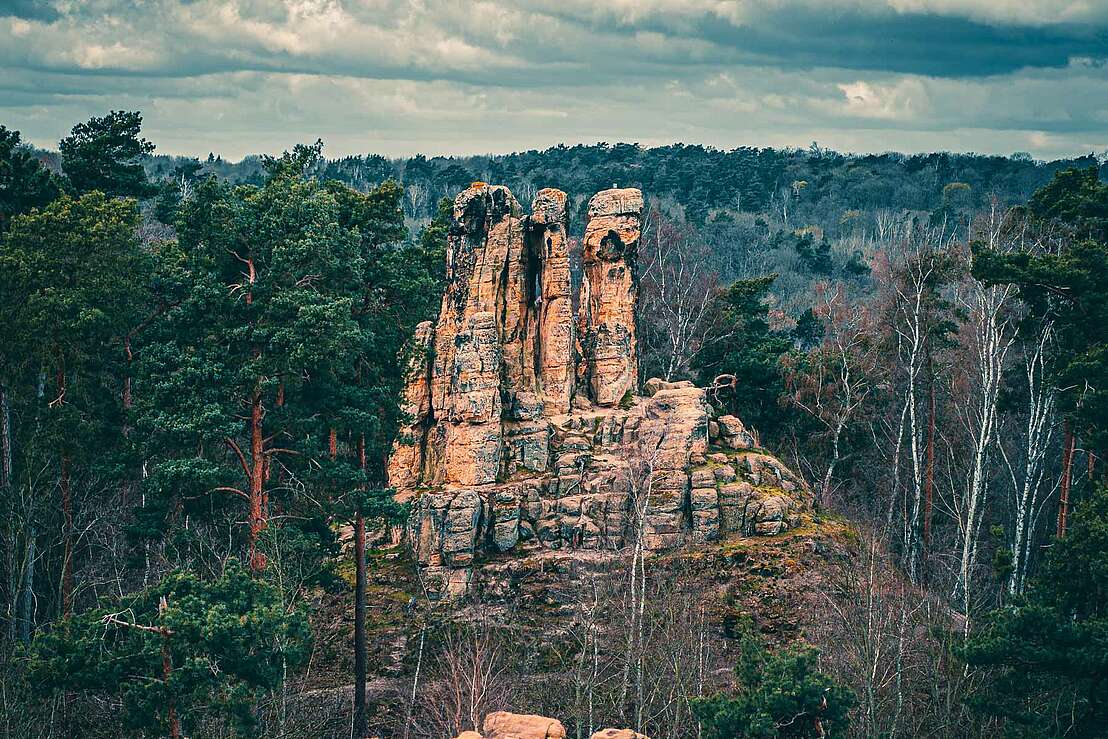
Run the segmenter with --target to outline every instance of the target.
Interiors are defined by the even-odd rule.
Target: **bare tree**
[[[412,722],[415,735],[436,738],[454,736],[466,730],[478,730],[485,715],[491,712],[510,708],[516,679],[509,669],[511,662],[501,628],[482,620],[472,624],[448,627],[444,634],[438,657],[423,686]]]
[[[1047,377],[1047,358],[1053,338],[1052,321],[1044,320],[1039,323],[1032,337],[1023,347],[1021,363],[1026,382],[1025,428],[1022,439],[1022,466],[1011,461],[1003,443],[998,444],[1009,474],[1013,493],[1012,517],[1013,521],[1012,572],[1008,582],[1009,593],[1023,593],[1030,559],[1032,542],[1043,505],[1050,496],[1043,494],[1043,484],[1047,467],[1046,460],[1057,422],[1055,410],[1055,392]]]
[[[655,205],[648,211],[639,248],[640,282],[638,317],[641,366],[645,375],[642,379],[657,375],[666,380],[689,376],[689,365],[705,336],[710,298],[719,281],[714,266],[715,258],[711,250],[691,225],[672,221]]]
[[[823,341],[807,358],[806,363],[792,365],[786,377],[790,393],[789,400],[823,426],[831,448],[821,479],[820,489],[823,505],[830,508],[833,498],[833,479],[836,469],[843,457],[841,445],[843,434],[875,390],[879,371],[879,344],[875,339],[874,320],[863,305],[847,303],[841,285],[834,288],[821,284],[818,289],[819,301],[817,315],[823,321],[825,331]]]

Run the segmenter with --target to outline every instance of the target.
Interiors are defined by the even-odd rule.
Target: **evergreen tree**
[[[818,651],[808,646],[793,646],[772,654],[756,636],[746,635],[736,670],[740,685],[735,695],[721,694],[693,701],[693,710],[700,722],[705,739],[763,739],[810,738],[832,739],[848,736],[849,713],[855,702],[850,691],[818,671]]]
[[[961,654],[971,665],[989,668],[993,679],[984,695],[975,702],[979,709],[1006,720],[1005,735],[1015,737],[1102,737],[1108,717],[1108,487],[1100,486],[1077,509],[1066,537],[1053,542],[1037,578],[1024,598],[992,613],[969,635]]]
[[[718,375],[733,374],[737,381],[734,391],[725,397],[727,409],[764,433],[774,434],[785,421],[779,400],[785,389],[781,357],[793,347],[789,334],[771,328],[766,300],[776,275],[737,280],[713,298],[711,325],[713,326],[692,363],[700,385],[711,386]]]
[[[121,478],[125,340],[147,310],[147,279],[151,264],[136,235],[138,216],[134,201],[110,199],[97,191],[76,199],[65,195],[40,211],[17,217],[0,243],[0,320],[4,325],[1,368],[4,386],[12,388],[15,403],[27,409],[33,438],[25,439],[15,474],[32,474],[46,464],[57,482],[63,549],[58,558],[61,610],[67,613],[71,609],[74,584],[74,518],[78,484],[93,485],[100,489]]]
[[[365,264],[358,233],[340,222],[338,201],[328,189],[314,180],[304,180],[290,157],[285,167],[275,167],[263,187],[231,186],[210,179],[199,185],[178,219],[179,247],[175,304],[137,350],[142,392],[136,400],[137,424],[151,463],[147,485],[152,504],[144,513],[147,534],[179,530],[170,524],[178,514],[246,520],[245,541],[253,571],[263,571],[266,557],[258,544],[275,505],[297,522],[319,521],[330,494],[322,490],[331,432],[344,399],[334,391],[353,373],[365,338],[356,317]]]
[[[308,657],[310,638],[306,614],[298,610],[288,612],[274,588],[253,578],[232,558],[218,578],[207,582],[190,571],[173,572],[155,585],[112,604],[60,621],[53,629],[38,636],[28,654],[28,675],[37,692],[48,694],[56,690],[111,696],[123,705],[123,728],[131,735],[176,737],[202,734],[202,727],[223,724],[237,735],[252,734],[257,722],[252,708],[263,691],[279,686],[284,670],[297,667]]]
[[[96,189],[110,196],[146,197],[151,194],[151,187],[141,160],[154,151],[154,145],[140,136],[142,116],[139,112],[113,111],[103,117],[93,117],[89,121],[74,126],[70,135],[59,142],[64,172],[75,191],[82,194]]]
[[[33,208],[41,208],[56,198],[60,192],[56,177],[37,160],[21,143],[20,133],[0,125],[0,233],[6,231],[14,215],[28,212]]]

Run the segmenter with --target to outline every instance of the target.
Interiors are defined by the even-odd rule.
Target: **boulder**
[[[666,381],[659,378],[650,378],[644,383],[643,390],[644,397],[653,397],[658,391],[666,389],[675,389],[692,388],[696,386],[690,381]]]
[[[537,715],[516,714],[502,711],[489,714],[484,720],[482,733],[485,739],[566,739],[567,734],[565,728],[558,720]]]
[[[645,735],[634,731],[630,729],[622,729],[606,728],[592,734],[590,739],[650,739]]]
[[[731,449],[745,449],[757,446],[757,439],[744,425],[741,420],[732,415],[725,415],[716,419],[719,437],[718,442],[721,446]]]

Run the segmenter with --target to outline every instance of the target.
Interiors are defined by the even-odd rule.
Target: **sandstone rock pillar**
[[[523,249],[519,206],[507,188],[477,183],[459,194],[454,203],[453,222],[448,239],[446,287],[435,332],[430,384],[430,405],[435,424],[427,433],[425,482],[436,486],[444,483],[479,484],[495,481],[499,469],[501,434],[501,378],[505,353],[512,355],[504,379],[506,386],[520,384],[521,344],[508,342],[502,334],[511,288],[511,272]],[[509,331],[518,329],[517,319]]]
[[[634,392],[637,384],[637,348],[634,316],[637,291],[633,272],[641,232],[642,194],[637,188],[604,190],[592,198],[588,207],[589,220],[583,242],[584,281],[581,297],[583,335],[581,344],[584,357],[583,375],[593,400],[600,406],[615,406],[629,392]]]
[[[566,194],[558,189],[547,188],[539,191],[534,200],[527,235],[529,251],[539,256],[540,263],[538,371],[546,415],[568,414],[570,410],[575,380],[574,352],[575,339],[571,276],[566,224]]]
[[[401,410],[407,416],[405,424],[400,430],[388,462],[388,475],[389,485],[399,490],[407,490],[418,486],[421,482],[424,460],[424,444],[431,410],[429,350],[434,336],[434,324],[430,321],[425,321],[417,325],[408,347],[405,385]]]

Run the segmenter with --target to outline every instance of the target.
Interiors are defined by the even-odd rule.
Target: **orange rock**
[[[584,378],[588,383],[592,399],[600,406],[617,405],[628,392],[634,392],[637,382],[637,348],[634,316],[637,293],[633,272],[641,229],[642,195],[639,190],[631,188],[602,191],[593,197],[588,206],[589,220],[583,242],[584,281],[581,298],[582,348],[584,356]]]
[[[433,340],[434,330],[432,321],[424,321],[417,326],[409,346],[406,381],[401,410],[407,418],[407,423],[401,428],[389,459],[388,470],[389,485],[400,490],[410,489],[420,484],[424,462],[423,443],[431,410],[430,395],[430,370],[428,353]]]
[[[546,416],[569,413],[575,381],[574,350],[576,341],[573,316],[572,285],[566,224],[566,194],[559,190],[547,188],[539,191],[533,202],[528,235],[532,253],[537,254],[541,263],[539,299],[538,369]]]
[[[563,725],[558,720],[537,715],[516,714],[502,711],[489,714],[485,719],[483,726],[483,734],[486,739],[566,739],[567,734]]]

